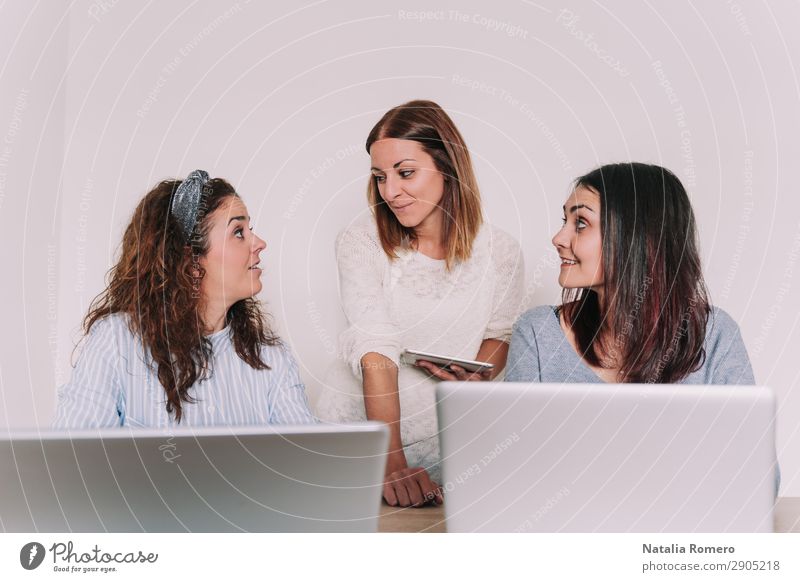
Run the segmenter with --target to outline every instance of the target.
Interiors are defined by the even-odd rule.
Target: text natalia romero
[[[687,548],[678,544],[662,545],[645,544],[643,546],[643,553],[687,553]],[[695,544],[689,544],[688,549],[688,553],[713,553],[722,554],[726,553],[731,554],[735,552],[734,546],[699,546]]]

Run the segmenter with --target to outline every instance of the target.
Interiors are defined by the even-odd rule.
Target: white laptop
[[[770,532],[773,528],[773,505],[776,492],[774,424],[775,404],[773,392],[765,387],[660,385],[443,382],[436,389],[442,456],[447,530],[453,532]]]
[[[369,422],[338,426],[224,427],[176,430],[170,433],[159,430],[128,428],[0,435],[0,528],[7,532],[243,532],[375,532],[377,527],[388,438],[386,425]]]

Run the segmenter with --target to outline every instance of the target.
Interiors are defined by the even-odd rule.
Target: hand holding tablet
[[[440,355],[416,350],[405,349],[402,356],[405,363],[423,368],[439,379],[451,381],[481,381],[491,379],[491,373],[494,367],[491,363]]]

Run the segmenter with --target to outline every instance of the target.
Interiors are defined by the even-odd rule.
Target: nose
[[[382,195],[387,202],[390,202],[397,198],[402,192],[402,187],[399,178],[395,176],[387,175],[383,187]]]
[[[266,242],[258,236],[254,234],[252,240],[252,253],[257,254],[266,249]]]
[[[556,250],[569,248],[570,244],[570,237],[566,230],[566,225],[561,227],[553,237],[551,242],[555,246]]]

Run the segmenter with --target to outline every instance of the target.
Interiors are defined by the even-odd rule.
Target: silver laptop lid
[[[436,389],[442,451],[447,531],[620,532],[769,532],[773,526],[772,509],[775,495],[774,398],[771,390],[762,387],[604,384],[469,383],[443,382]]]
[[[247,427],[184,429],[168,432],[146,429],[115,429],[15,434],[0,437],[0,526],[4,531],[83,532],[210,532],[253,531],[258,532],[377,531],[388,430],[384,424],[373,422],[339,426]]]

